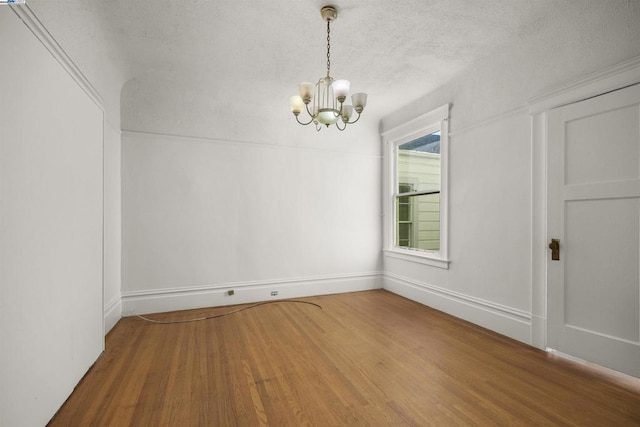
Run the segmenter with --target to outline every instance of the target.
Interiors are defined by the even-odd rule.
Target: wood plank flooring
[[[322,309],[309,304],[281,303],[263,305],[220,318],[190,323],[154,324],[132,317],[122,319],[106,337],[106,351],[49,424],[55,426],[458,426],[572,425],[577,426],[640,426],[640,382],[620,376],[611,376],[551,355],[385,291],[370,291],[303,299],[322,305]],[[238,307],[231,307],[157,314],[148,317],[164,320],[180,320],[225,313]]]

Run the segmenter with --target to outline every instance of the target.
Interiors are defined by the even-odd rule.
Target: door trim
[[[640,56],[552,89],[541,95],[527,100],[530,108],[532,137],[531,153],[532,157],[532,219],[531,240],[532,244],[531,311],[531,345],[547,351],[547,278],[546,259],[548,255],[547,228],[547,188],[548,114],[550,110],[640,83]]]

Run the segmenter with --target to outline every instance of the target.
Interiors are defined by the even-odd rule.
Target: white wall
[[[104,124],[104,307],[105,333],[109,331],[121,317],[122,306],[121,301],[121,131],[109,121],[105,119]]]
[[[307,147],[301,142],[297,145],[290,141],[239,142],[215,139],[180,137],[134,132],[123,132],[122,158],[123,300],[125,316],[129,310],[145,312],[228,304],[270,299],[272,290],[279,290],[278,298],[376,288],[380,288],[380,196],[378,191],[381,159],[378,153],[348,152],[350,138],[357,138],[362,133],[340,134],[343,140],[336,140],[335,131],[324,129],[325,149]],[[237,293],[231,297],[224,295],[229,288]],[[313,136],[316,130],[305,128]]]
[[[536,315],[532,306],[532,287],[543,278],[533,269],[534,255],[532,248],[540,248],[541,230],[533,215],[538,215],[533,206],[534,197],[539,198],[539,181],[531,166],[540,156],[532,138],[534,130],[527,100],[573,80],[640,55],[640,9],[636,3],[620,2],[615,5],[592,2],[571,26],[563,25],[552,15],[531,38],[522,40],[518,49],[500,52],[479,62],[444,86],[384,118],[381,124],[381,132],[387,131],[444,103],[451,102],[449,176],[450,206],[449,241],[450,269],[437,268],[388,256],[384,258],[385,288],[528,343],[544,346],[543,338],[533,336],[532,317]],[[550,40],[564,40],[560,45]]]
[[[121,317],[121,271],[120,266],[121,262],[120,161],[120,95],[122,86],[126,79],[127,70],[121,54],[105,29],[107,23],[103,21],[101,11],[112,6],[101,2],[87,3],[75,8],[73,4],[39,0],[30,0],[28,4],[45,28],[68,55],[99,94],[104,111],[104,303],[105,333],[109,331]]]
[[[530,191],[531,184],[529,119],[525,112],[470,131],[457,134],[451,132],[449,140],[449,266],[447,270],[389,256],[385,257],[385,288],[492,329],[528,341],[528,313],[531,284],[531,214]]]
[[[0,426],[43,426],[55,413],[103,349],[103,289],[102,285],[103,241],[103,112],[77,79],[80,75],[70,73],[68,65],[42,33],[32,32],[8,6],[0,9],[0,52],[2,76],[0,82],[0,174],[0,358]]]

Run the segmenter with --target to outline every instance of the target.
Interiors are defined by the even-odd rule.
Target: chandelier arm
[[[358,114],[358,118],[357,116],[356,120],[347,122],[348,124],[352,124],[357,122],[360,119],[361,113],[356,113]]]
[[[308,125],[313,122],[313,118],[310,119],[308,123],[307,121],[306,123],[300,121],[297,115],[295,117],[298,123],[302,125]]]
[[[319,132],[322,128],[322,126],[318,123],[316,123],[315,126],[316,131]]]
[[[305,107],[308,114],[313,120],[314,117],[314,113],[313,115],[309,109],[309,104],[306,104]]]
[[[343,121],[344,125],[342,128],[339,126],[339,122],[336,122],[335,125],[338,130],[343,131],[346,129],[347,125],[348,122],[344,122]]]
[[[343,105],[343,103],[340,103],[340,108],[336,114],[335,110],[332,111],[333,114],[335,118],[340,118],[342,113]]]

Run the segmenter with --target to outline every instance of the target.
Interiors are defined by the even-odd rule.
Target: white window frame
[[[448,252],[448,198],[448,125],[450,104],[446,104],[427,113],[381,133],[384,152],[383,179],[383,249],[385,256],[391,257],[447,269],[449,265]],[[397,178],[397,164],[398,146],[437,131],[441,133],[440,145],[441,165],[440,222],[440,248],[437,252],[396,246],[396,212],[395,205],[398,187]]]

